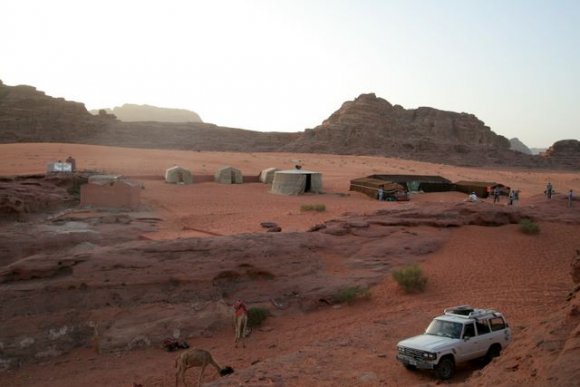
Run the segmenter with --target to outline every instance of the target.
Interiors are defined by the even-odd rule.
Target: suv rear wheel
[[[452,377],[454,373],[455,365],[453,359],[448,357],[444,357],[446,358],[441,359],[438,365],[436,366],[435,371],[439,379],[443,380],[447,380],[451,378]]]
[[[494,344],[489,348],[487,353],[485,356],[485,360],[486,362],[490,362],[494,359],[493,358],[500,356],[501,350],[501,346],[498,344]]]

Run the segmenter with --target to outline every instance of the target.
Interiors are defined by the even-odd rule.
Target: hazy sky
[[[423,106],[474,114],[495,132],[509,138],[518,137],[530,147],[545,147],[560,139],[580,138],[580,1],[548,0],[398,0],[269,0],[205,1],[183,0],[96,1],[62,0],[13,0],[0,3],[0,78],[7,85],[29,84],[53,96],[81,102],[91,109],[131,103],[190,109],[198,113],[206,123],[263,131],[299,131],[317,126],[346,101],[369,92],[410,109]]]

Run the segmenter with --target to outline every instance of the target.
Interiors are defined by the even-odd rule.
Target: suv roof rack
[[[491,315],[496,316],[500,315],[496,310],[490,309],[475,308],[469,305],[460,305],[453,307],[444,309],[444,315],[450,315],[459,317],[470,318],[479,318],[487,315]]]

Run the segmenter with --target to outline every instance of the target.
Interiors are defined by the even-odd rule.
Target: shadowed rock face
[[[361,154],[381,154],[419,160],[467,165],[498,164],[523,165],[534,165],[540,163],[530,156],[511,151],[509,141],[504,137],[496,134],[480,120],[472,114],[443,111],[427,107],[406,110],[399,105],[392,105],[387,101],[372,94],[362,94],[353,101],[344,102],[343,106],[320,125],[311,130],[306,130],[299,139],[285,146],[282,150],[328,153]]]
[[[571,139],[572,140],[562,140],[555,143],[543,154],[543,157],[559,165],[569,166],[579,168],[580,166],[580,141]]]

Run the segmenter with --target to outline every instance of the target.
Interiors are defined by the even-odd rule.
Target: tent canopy
[[[274,177],[271,192],[286,195],[298,195],[306,192],[315,193],[322,193],[322,173],[304,170],[293,169],[293,170],[276,171]]]
[[[240,170],[229,166],[225,166],[218,169],[215,173],[214,179],[217,183],[226,184],[243,184],[243,176]]]
[[[261,171],[259,178],[260,182],[267,184],[271,184],[273,181],[275,174],[275,172],[279,171],[279,169],[273,167],[271,168],[267,168]]]
[[[185,168],[178,166],[173,166],[175,167],[168,168],[165,173],[165,179],[166,183],[181,184],[193,184],[193,176],[191,171]]]

